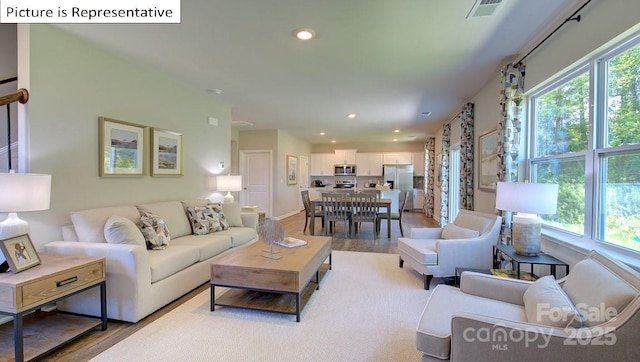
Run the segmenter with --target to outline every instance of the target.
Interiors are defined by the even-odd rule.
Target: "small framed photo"
[[[287,155],[287,184],[289,185],[293,185],[297,184],[297,157],[292,155]]]
[[[38,265],[41,263],[40,259],[36,251],[28,234],[22,235],[6,239],[0,241],[0,247],[13,273],[17,273]]]
[[[479,168],[478,172],[479,178],[479,189],[487,191],[495,192],[498,179],[497,176],[497,160],[498,152],[497,154],[498,136],[497,129],[492,129],[482,133],[479,137],[479,154],[480,162],[478,162]]]
[[[146,174],[144,157],[145,143],[145,126],[135,124],[102,117],[99,117],[99,174],[101,177],[126,176],[143,176]]]
[[[161,175],[178,176],[182,175],[182,150],[183,144],[182,137],[182,133],[164,130],[151,127],[151,161],[151,176]]]

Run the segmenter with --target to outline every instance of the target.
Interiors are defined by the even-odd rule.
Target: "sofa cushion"
[[[614,317],[624,309],[638,293],[632,286],[601,264],[591,259],[584,259],[575,265],[567,277],[563,285],[563,289],[582,315],[583,326],[594,326],[606,321]],[[606,313],[590,313],[590,311],[599,311],[603,309],[601,303],[603,303]]]
[[[144,237],[140,230],[133,221],[123,217],[115,215],[112,215],[106,222],[104,228],[104,235],[107,243],[122,244],[135,244],[146,247],[146,242]]]
[[[186,208],[191,225],[193,234],[198,235],[205,235],[211,232],[223,229],[220,223],[219,213],[214,211],[212,206],[207,205],[202,207],[198,206]]]
[[[151,274],[151,284],[173,275],[178,272],[198,262],[200,253],[197,247],[186,245],[179,245],[163,250],[149,250],[149,259]]]
[[[171,236],[167,225],[162,218],[157,215],[147,212],[145,212],[136,225],[140,228],[146,242],[148,249],[158,250],[167,248],[170,242]]]
[[[191,225],[184,209],[183,204],[179,201],[168,201],[164,202],[161,202],[137,205],[140,215],[144,215],[145,211],[160,216],[165,222],[171,231],[172,237],[177,238],[186,235],[190,235],[192,232]]]
[[[140,214],[135,206],[121,206],[98,208],[71,212],[70,217],[79,241],[88,242],[93,242],[106,243],[104,232],[104,226],[106,222],[112,215],[116,215],[124,217],[134,222],[139,221]]]
[[[524,305],[528,321],[532,323],[555,327],[564,328],[570,327],[575,328],[580,328],[582,324],[580,315],[573,303],[562,289],[553,276],[549,275],[536,280],[523,294]]]
[[[476,230],[469,229],[458,226],[452,223],[445,225],[442,231],[441,236],[442,239],[461,239],[477,237],[479,236],[479,232]]]
[[[438,265],[438,257],[436,247],[438,240],[436,239],[422,239],[402,238],[398,238],[398,249],[402,251],[414,259],[419,263],[423,265]]]
[[[227,230],[217,232],[216,234],[226,235],[230,237],[231,239],[232,246],[235,247],[245,244],[256,239],[257,237],[257,233],[255,229],[246,227],[233,227]]]
[[[237,202],[230,203],[222,203],[221,206],[223,210],[224,216],[230,227],[240,227],[244,226],[242,222],[241,213],[241,205]]]
[[[454,287],[440,284],[432,291],[418,324],[416,339],[416,349],[430,356],[442,359],[450,359],[451,341],[451,321],[453,315],[465,313],[478,314],[508,320],[527,322],[524,307],[518,305],[467,294]]]
[[[221,231],[217,233],[212,233],[205,235],[190,235],[171,240],[171,248],[177,245],[183,246],[190,246],[197,249],[199,253],[198,261],[204,261],[213,257],[231,248],[232,246],[232,239],[230,235],[223,235]]]

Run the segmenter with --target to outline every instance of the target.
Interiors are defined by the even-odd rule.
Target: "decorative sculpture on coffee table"
[[[263,251],[263,256],[267,258],[278,260],[283,256],[277,255],[280,251],[274,250],[274,245],[278,242],[282,242],[284,237],[284,230],[282,226],[278,221],[270,219],[265,219],[263,224],[259,230],[259,236],[263,243],[265,243],[266,247]]]

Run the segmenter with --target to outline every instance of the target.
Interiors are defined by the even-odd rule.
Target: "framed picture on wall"
[[[104,177],[115,176],[144,176],[146,173],[144,152],[145,148],[145,139],[146,127],[132,123],[111,119],[104,117],[99,117],[99,175]]]
[[[479,167],[478,174],[478,187],[482,190],[495,192],[497,183],[497,150],[498,138],[497,129],[493,129],[482,133],[479,137],[479,153],[480,162],[478,162]]]
[[[297,168],[298,160],[296,156],[291,155],[287,155],[286,163],[287,165],[287,184],[289,185],[293,185],[297,184]]]
[[[182,148],[183,146],[182,133],[164,130],[151,127],[151,176],[164,175],[177,176],[182,175]]]

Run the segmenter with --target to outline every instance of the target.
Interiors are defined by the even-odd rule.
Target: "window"
[[[640,252],[640,35],[636,38],[598,55],[530,96],[531,121],[529,169],[532,182],[559,183],[558,208],[556,215],[541,215],[546,226],[590,240]]]

